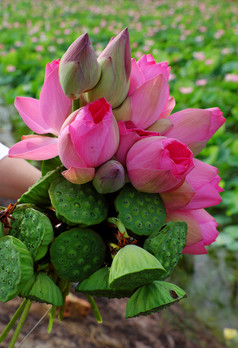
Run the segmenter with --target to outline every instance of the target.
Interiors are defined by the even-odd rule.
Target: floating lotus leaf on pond
[[[168,223],[159,231],[152,234],[146,239],[143,248],[155,256],[162,264],[166,270],[166,273],[161,277],[161,281],[167,278],[176,266],[181,256],[183,249],[186,245],[187,225],[185,222],[179,221],[174,221]]]
[[[130,297],[132,294],[134,290],[131,289],[129,283],[127,289],[119,288],[113,288],[109,286],[109,276],[110,268],[108,267],[103,267],[92,274],[86,279],[79,283],[77,287],[76,286],[76,291],[88,294],[94,296],[101,296],[109,298],[115,298]]]
[[[49,191],[50,196],[52,205],[56,211],[56,214],[58,218],[70,225],[81,224],[79,225],[88,226],[98,224],[106,219],[108,209],[106,200],[104,195],[98,193],[95,189],[91,183],[80,185],[73,184],[62,177],[54,181],[51,185]]]
[[[33,186],[32,186],[19,198],[18,203],[30,203],[35,204],[39,206],[47,207],[51,205],[51,201],[50,200],[48,191],[52,181],[59,177],[61,177],[61,173],[63,169],[63,165],[56,168],[56,169],[49,172],[38,180],[37,181]]]
[[[106,248],[105,244],[99,234],[88,228],[76,227],[60,234],[54,241],[51,246],[50,251],[51,261],[59,276],[66,280],[77,282],[86,278],[100,268],[104,261]]]
[[[31,285],[32,281],[29,281],[29,288],[26,287],[21,289],[21,296],[25,297],[33,301],[34,301],[51,304],[57,306],[62,306],[63,304],[63,297],[61,292],[59,288],[47,274],[43,272],[39,272],[33,280],[33,285],[32,283]]]
[[[19,290],[24,282],[33,276],[33,262],[32,257],[26,246],[21,241],[16,238],[12,236],[6,236],[1,238],[0,239],[0,299],[1,302],[6,302],[18,295]]]
[[[109,278],[109,285],[114,288],[127,288],[129,283],[131,289],[134,289],[142,285],[152,282],[152,281],[160,279],[165,272],[165,270],[159,261],[151,254],[142,248],[135,245],[127,245],[118,251],[113,260],[110,271]]]
[[[131,185],[127,183],[120,192],[115,201],[115,207],[119,214],[118,217],[122,222],[128,230],[132,231],[135,235],[142,235],[149,236],[152,232],[157,231],[162,227],[165,222],[166,212],[164,204],[159,194],[157,193],[146,193],[138,191]]]
[[[127,304],[126,311],[126,318],[136,317],[142,315],[148,315],[152,313],[157,312],[162,309],[169,306],[187,296],[186,294],[182,289],[177,286],[173,284],[162,281],[154,281],[151,283],[143,286],[136,290],[129,300]]]
[[[32,208],[28,208],[24,210],[16,210],[13,214],[12,229],[9,230],[9,234],[10,234],[21,240],[27,247],[31,254],[34,260],[39,260],[44,257],[48,249],[49,244],[52,242],[54,235],[53,228],[49,219],[46,215]]]

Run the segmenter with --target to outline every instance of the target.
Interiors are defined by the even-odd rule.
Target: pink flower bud
[[[117,191],[123,187],[125,183],[125,172],[124,168],[120,162],[113,160],[111,160],[103,164],[97,169],[96,173],[92,182],[95,188],[98,192],[103,194],[116,192]]]
[[[180,186],[183,182],[187,174],[194,168],[192,152],[187,147],[187,146],[175,139],[158,136],[153,136],[142,139],[135,143],[128,152],[126,164],[127,164],[128,176],[133,186],[140,191],[152,193],[161,192],[165,192]]]
[[[111,107],[104,98],[102,98],[92,103],[88,104],[84,107],[76,111],[69,116],[69,122],[66,121],[62,128],[59,138],[59,144],[58,148],[60,158],[64,166],[69,170],[69,176],[65,173],[66,178],[70,181],[71,172],[74,183],[81,183],[82,175],[86,181],[92,180],[93,171],[90,171],[89,176],[85,178],[85,169],[82,174],[79,170],[87,168],[96,168],[111,158],[117,150],[119,142],[119,133],[117,123],[113,115]],[[77,174],[79,178],[79,182],[77,182]]]
[[[97,61],[96,55],[89,38],[88,34],[84,34],[74,41],[65,53],[62,58],[60,64],[59,70],[59,74],[60,82],[64,92],[69,98],[74,99],[79,98],[80,93],[85,92],[91,89],[96,85],[99,80],[101,74],[100,67]]]
[[[131,56],[128,29],[126,28],[114,38],[113,37],[104,50],[100,55],[98,59],[99,64],[101,67],[102,75],[100,80],[98,84],[84,96],[89,103],[101,97],[105,97],[112,106],[114,108],[120,105],[124,100],[128,92],[130,82],[131,62]]]

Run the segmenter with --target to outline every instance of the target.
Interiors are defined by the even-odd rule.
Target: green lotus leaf
[[[165,222],[166,212],[164,204],[159,194],[146,193],[138,191],[130,184],[126,184],[120,192],[115,201],[115,207],[118,212],[118,217],[122,222],[128,230],[132,231],[134,234],[139,235],[147,236],[154,232],[159,230]]]
[[[109,298],[115,298],[130,297],[134,291],[129,288],[125,289],[121,288],[113,288],[109,286],[109,276],[110,268],[108,267],[103,267],[89,276],[88,278],[79,283],[75,290],[79,292],[85,293],[94,296],[101,296]]]
[[[32,277],[34,272],[33,267],[33,260],[31,255],[24,243],[12,236],[5,236],[0,239],[0,271],[1,269],[0,278],[0,301],[5,302],[9,301],[17,295],[21,287],[28,279]]]
[[[61,173],[63,169],[62,165],[56,168],[56,169],[49,172],[44,176],[39,179],[35,184],[28,189],[28,191],[23,194],[18,201],[18,203],[31,203],[35,204],[39,206],[47,207],[51,205],[51,201],[50,200],[48,191],[52,181],[61,176]]]
[[[130,288],[134,289],[140,286],[151,282],[155,280],[159,280],[165,272],[165,270],[159,261],[152,255],[148,252],[142,248],[135,245],[128,245],[119,250],[119,251],[115,256],[112,263],[109,276],[109,285],[114,288],[126,288],[130,283]]]
[[[100,268],[104,262],[106,247],[104,242],[98,233],[88,228],[76,227],[60,234],[54,241],[51,246],[50,251],[51,261],[59,276],[66,280],[77,282],[86,278]]]
[[[62,166],[62,163],[59,157],[58,156],[47,160],[43,160],[42,163],[41,168],[42,176],[44,176],[49,172],[54,170],[58,167]]]
[[[152,283],[144,285],[136,290],[129,300],[127,304],[126,311],[126,318],[136,317],[142,315],[148,315],[152,313],[157,312],[162,309],[169,306],[187,296],[186,294],[182,289],[177,286],[173,284],[162,281],[153,281]]]
[[[59,288],[47,274],[43,272],[41,272],[36,275],[35,281],[28,292],[26,288],[22,290],[21,295],[33,301],[34,301],[51,304],[57,306],[62,306],[63,304],[63,297],[61,292]]]
[[[155,256],[162,264],[166,270],[166,272],[161,279],[162,280],[166,279],[171,273],[176,266],[181,257],[183,249],[186,245],[187,227],[187,223],[180,221],[174,221],[172,222],[168,222],[161,230],[150,235],[145,241],[143,248]]]
[[[39,260],[44,257],[48,249],[49,244],[52,242],[54,235],[53,228],[49,219],[47,216],[39,211],[32,208],[28,208],[23,210],[18,210],[13,213],[12,229],[9,230],[9,233],[22,241],[26,245],[32,256],[35,261]]]
[[[73,184],[62,177],[54,181],[51,185],[49,191],[51,202],[56,212],[57,217],[63,221],[70,225],[75,225],[88,226],[98,224],[105,220],[107,216],[108,207],[104,195],[98,193],[93,186],[91,182],[86,184],[80,185]]]

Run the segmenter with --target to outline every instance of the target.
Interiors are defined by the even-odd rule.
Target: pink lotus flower
[[[70,113],[71,112],[72,102],[64,94],[60,84],[58,75],[59,67],[59,60],[46,64],[45,80],[41,91],[39,100],[27,97],[17,97],[15,100],[15,106],[24,121],[29,128],[36,133],[41,134],[51,133],[58,136],[62,125]],[[22,138],[23,140],[13,146],[9,151],[9,156],[14,157],[27,159],[40,160],[52,158],[58,155],[57,144],[58,139],[56,137],[52,137],[36,135],[29,135]]]
[[[166,222],[173,221],[183,221],[187,223],[188,230],[187,233],[187,242],[185,247],[182,253],[191,254],[206,254],[207,252],[205,246],[209,245],[215,241],[218,235],[217,227],[217,223],[213,217],[203,209],[196,209],[194,210],[185,210],[167,211]]]
[[[192,152],[182,143],[174,139],[156,136],[141,139],[132,146],[127,155],[127,161],[126,161],[129,179],[134,187],[140,191],[152,193],[159,192],[165,192],[169,190],[174,189],[181,185],[187,174],[191,171],[194,166]]]
[[[113,110],[116,120],[131,121],[139,128],[145,129],[152,125],[166,109],[169,96],[169,92],[168,81],[170,68],[169,68],[167,63],[156,63],[152,55],[145,55],[137,62],[133,58],[132,61],[129,93],[121,106]]]
[[[117,123],[113,115],[110,104],[103,98],[100,99],[87,105],[71,114],[64,124],[61,132],[59,136],[59,145],[58,143],[59,156],[63,164],[68,170],[62,173],[66,178],[66,179],[74,183],[81,184],[92,180],[94,176],[95,168],[112,158],[118,147],[119,141],[119,135]]]
[[[115,154],[116,159],[122,164],[125,166],[126,164],[126,157],[129,150],[132,146],[135,143],[141,139],[150,136],[157,136],[160,134],[156,132],[152,132],[148,131],[138,128],[135,127],[132,122],[128,122],[120,121],[118,124],[120,139],[119,146],[116,153]]]
[[[219,187],[220,178],[218,174],[218,169],[197,159],[193,160],[195,166],[186,177],[186,181],[177,189],[166,193],[161,193],[161,197],[165,204],[167,209],[187,209],[198,209],[205,208],[219,204],[221,200],[219,193],[224,190]]]
[[[225,120],[219,108],[215,107],[216,108],[204,109],[188,109],[182,110],[173,114],[168,117],[172,121],[173,126],[164,133],[165,136],[175,138],[187,145],[191,150],[195,156],[204,148],[208,141],[214,134],[223,124]]]

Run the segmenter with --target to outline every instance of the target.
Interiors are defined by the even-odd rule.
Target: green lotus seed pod
[[[180,221],[174,222],[169,222],[159,231],[154,233],[147,238],[144,244],[144,249],[154,255],[162,264],[166,270],[166,273],[161,277],[161,281],[167,278],[176,266],[181,256],[183,249],[186,245],[187,225],[185,222]]]
[[[114,288],[126,288],[130,283],[130,288],[134,289],[140,286],[161,278],[165,270],[159,261],[152,255],[142,248],[135,245],[128,245],[119,250],[119,251],[115,256],[112,263],[109,276],[109,285]]]
[[[115,207],[118,212],[118,217],[122,222],[128,230],[132,231],[134,234],[147,236],[151,234],[152,232],[157,231],[162,227],[165,221],[166,215],[166,211],[163,202],[158,193],[153,194],[151,193],[146,193],[138,191],[130,184],[126,184],[120,192],[115,201]]]
[[[53,228],[49,219],[46,215],[36,210],[31,208],[27,208],[27,209],[14,212],[13,215],[13,219],[12,229],[9,230],[9,234],[13,235],[24,243],[30,252],[32,256],[35,261],[39,260],[44,257],[48,249],[49,244],[52,242],[54,235]]]
[[[33,276],[33,261],[30,253],[25,245],[21,241],[16,238],[12,236],[6,236],[1,238],[0,239],[0,301],[5,302],[9,301],[17,295],[22,285],[26,281]]]
[[[18,203],[31,203],[35,204],[39,206],[47,207],[51,205],[51,203],[48,192],[51,182],[60,176],[63,169],[63,167],[61,166],[57,168],[56,169],[49,172],[44,176],[39,179],[35,184],[28,189],[28,191],[23,194],[18,201]]]
[[[63,304],[63,297],[61,292],[59,288],[47,274],[43,272],[41,272],[37,274],[31,287],[27,291],[27,287],[23,288],[21,291],[21,296],[25,297],[33,301],[34,301],[51,304],[57,306],[62,306]]]
[[[105,197],[97,192],[91,183],[80,185],[73,184],[65,179],[63,178],[59,178],[52,183],[50,187],[49,192],[52,204],[56,212],[57,217],[63,221],[70,225],[74,225],[79,224],[84,226],[88,226],[98,224],[105,220],[107,216],[108,209],[107,204]]]
[[[88,228],[76,227],[60,234],[54,241],[51,246],[50,251],[51,261],[59,276],[64,279],[74,282],[80,281],[86,278],[100,268],[104,262],[106,247],[100,235],[94,231]]]
[[[136,290],[129,300],[127,304],[126,311],[126,318],[136,317],[142,315],[148,315],[152,313],[157,312],[162,309],[169,306],[187,296],[186,294],[182,289],[177,286],[173,284],[161,281],[155,281],[145,285]]]
[[[110,268],[108,267],[104,267],[92,274],[86,279],[79,283],[75,290],[79,292],[85,293],[94,296],[101,296],[109,298],[115,298],[130,297],[134,291],[130,288],[125,289],[121,288],[113,288],[109,286],[109,276]]]

